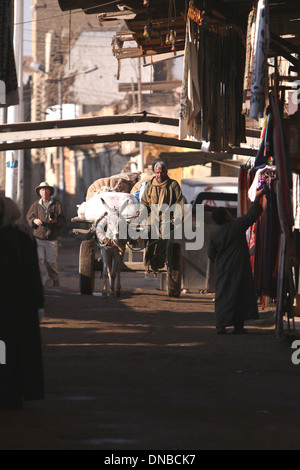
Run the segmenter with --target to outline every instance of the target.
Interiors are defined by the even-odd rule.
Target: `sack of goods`
[[[132,194],[117,192],[101,192],[97,193],[89,199],[81,204],[78,208],[78,217],[90,221],[97,221],[107,213],[107,206],[111,209],[116,209],[118,212],[121,211],[122,217],[127,218],[135,217],[136,213],[139,209],[139,203],[135,196]]]
[[[140,177],[140,173],[138,172],[136,173],[122,173],[105,178],[101,178],[97,180],[88,188],[86,198],[87,201],[100,191],[103,192],[110,191],[117,192],[130,193],[133,186],[136,184]]]

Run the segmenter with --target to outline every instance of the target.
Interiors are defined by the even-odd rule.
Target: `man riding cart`
[[[179,297],[181,292],[182,254],[181,243],[174,243],[174,230],[176,233],[176,224],[181,225],[184,212],[184,199],[179,185],[176,181],[169,178],[167,168],[164,162],[159,161],[154,166],[154,175],[148,179],[147,183],[139,193],[138,198],[135,191],[131,191],[132,195],[119,193],[119,203],[113,207],[123,206],[126,197],[133,197],[138,204],[133,207],[141,210],[126,218],[120,211],[121,220],[128,224],[128,230],[127,247],[129,252],[144,250],[144,270],[148,274],[151,270],[155,273],[167,271],[167,289],[169,297]],[[94,262],[94,247],[91,242],[84,242],[85,250],[81,249],[80,260],[80,268],[81,286],[85,278],[85,284],[93,285],[93,281],[89,282],[98,266]],[[95,207],[97,212],[99,207],[97,199],[105,196],[107,198],[109,193],[105,192],[105,187],[103,192],[96,194],[82,205],[85,219],[92,219],[88,215],[91,207]],[[92,229],[95,245],[101,247],[104,260],[108,246],[100,243],[97,237],[97,231]],[[141,263],[128,263],[130,270],[141,271]],[[145,248],[137,248],[140,239],[145,240]],[[81,293],[92,293],[92,288],[81,289]],[[117,200],[117,193],[113,192],[110,196]],[[99,213],[94,217],[97,224],[99,218]],[[122,270],[128,270],[125,261]],[[129,228],[134,235],[132,240]],[[104,223],[102,231],[106,228]],[[144,236],[139,237],[143,231]],[[131,208],[131,203],[126,207]],[[87,270],[87,258],[89,262]],[[80,216],[81,207],[78,212]]]
[[[150,182],[146,185],[144,192],[141,198],[141,204],[147,208],[150,221],[153,208],[154,206],[158,213],[164,204],[169,208],[176,205],[179,205],[183,217],[184,212],[184,199],[178,182],[169,178],[166,164],[159,160],[154,166],[154,176]],[[162,234],[163,228],[161,224],[163,221],[163,215],[159,214],[159,232],[154,240],[153,235],[153,224],[149,223],[149,233],[148,240],[146,244],[145,262],[146,266],[150,267],[154,271],[164,268],[167,252],[168,239],[163,238]]]

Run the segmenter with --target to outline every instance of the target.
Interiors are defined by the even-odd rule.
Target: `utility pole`
[[[19,83],[19,94],[18,117],[19,122],[24,122],[24,112],[23,89],[23,31],[24,9],[24,4],[23,0],[15,0],[16,8],[16,19],[15,32],[16,30],[15,54],[17,61],[17,71]],[[17,196],[17,203],[20,211],[23,216],[24,208],[24,150],[18,150],[18,173]]]
[[[7,114],[7,122],[10,123],[23,122],[24,118],[23,103],[23,15],[23,0],[14,0],[14,50],[18,82],[19,100],[19,105],[9,107]],[[17,204],[22,215],[23,214],[24,204],[24,150],[18,150],[14,152],[7,152],[6,188],[5,192],[6,196],[14,200]]]

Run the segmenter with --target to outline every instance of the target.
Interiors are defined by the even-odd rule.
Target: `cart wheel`
[[[180,297],[182,284],[182,246],[178,243],[170,243],[168,251],[167,276],[167,292],[169,297]]]
[[[92,295],[94,290],[95,278],[95,271],[94,267],[95,259],[95,248],[93,240],[87,240],[82,242],[80,246],[79,259],[79,273],[80,293],[86,295]]]

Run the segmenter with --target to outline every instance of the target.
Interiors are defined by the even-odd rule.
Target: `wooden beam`
[[[0,142],[11,142],[31,140],[39,140],[76,137],[81,136],[88,137],[88,136],[113,134],[117,131],[124,133],[132,132],[141,133],[150,132],[174,136],[178,135],[178,127],[165,125],[159,123],[139,122],[133,122],[135,123],[111,124],[96,126],[98,125],[83,128],[81,127],[74,127],[45,129],[16,131],[14,130],[0,133]]]
[[[147,82],[141,83],[141,90],[143,91],[147,90],[158,91],[168,91],[182,86],[182,81],[180,80],[173,80],[175,81],[171,81],[167,82],[168,81]],[[133,87],[135,92],[139,91],[138,90],[138,84],[136,83],[132,84],[122,83],[119,86],[119,91],[122,92],[132,92]]]
[[[201,150],[201,143],[192,141],[180,140],[175,138],[156,136],[148,134],[139,134],[131,133],[123,134],[118,133],[110,135],[100,135],[81,136],[65,138],[55,139],[27,140],[16,142],[5,142],[0,144],[0,151],[5,150],[30,149],[35,148],[58,147],[70,147],[86,145],[94,145],[100,143],[130,141],[143,142],[160,145],[190,149]],[[222,154],[222,158],[228,158],[229,155],[234,154],[239,154],[249,156],[256,156],[257,150],[241,148],[240,149],[234,148],[227,153]],[[207,162],[217,159],[218,154],[211,152],[200,152],[204,154],[203,157],[207,156]],[[182,159],[184,160],[186,154],[182,152]]]
[[[37,130],[54,129],[58,128],[62,129],[76,127],[87,128],[91,126],[109,125],[114,124],[116,125],[130,123],[137,123],[141,122],[158,123],[170,126],[179,126],[179,119],[160,116],[149,114],[145,111],[144,112],[128,115],[101,116],[90,118],[79,118],[64,120],[40,121],[16,123],[4,124],[0,125],[0,141],[1,139],[1,134],[5,132],[11,132]]]
[[[269,49],[274,51],[277,54],[283,57],[288,61],[294,65],[296,68],[298,65],[299,60],[298,58],[293,56],[292,53],[293,53],[297,52],[297,48],[292,44],[288,41],[271,32],[270,34],[271,38]]]
[[[163,137],[146,134],[130,133],[115,133],[117,134],[105,135],[74,136],[67,138],[47,139],[25,140],[17,142],[6,142],[0,143],[0,150],[11,150],[36,148],[53,147],[71,147],[85,145],[93,145],[99,143],[117,142],[128,141],[146,142],[154,144],[186,148],[201,149],[201,142],[196,142],[181,140],[174,138]]]
[[[219,152],[205,152],[201,151],[191,152],[164,153],[160,153],[160,157],[167,165],[168,169],[173,169],[192,166],[201,164],[204,165],[208,163],[215,162],[221,162],[232,158],[233,154],[236,154],[246,156],[254,156],[257,154],[257,150],[249,149],[235,149],[235,151]]]

